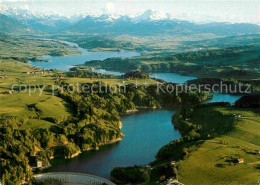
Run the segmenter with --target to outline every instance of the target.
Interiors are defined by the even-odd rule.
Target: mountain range
[[[167,34],[172,35],[186,35],[202,33],[208,33],[226,36],[235,35],[256,34],[260,33],[260,26],[247,23],[238,23],[234,24],[228,23],[212,23],[198,24],[187,21],[175,19],[168,14],[151,10],[148,10],[137,16],[123,16],[107,14],[103,14],[98,16],[88,15],[83,15],[81,14],[69,17],[58,15],[46,15],[26,9],[2,8],[0,11],[0,32],[15,34],[39,32],[46,33],[74,32],[92,34],[104,34],[119,35],[123,34],[136,35],[163,35]]]

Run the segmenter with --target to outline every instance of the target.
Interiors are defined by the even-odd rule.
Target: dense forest
[[[251,94],[245,95],[235,102],[235,106],[241,108],[260,108],[260,93],[253,93]]]

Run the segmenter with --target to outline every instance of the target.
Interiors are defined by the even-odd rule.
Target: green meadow
[[[260,151],[260,111],[253,109],[243,109],[216,107],[207,108],[200,108],[193,113],[191,117],[191,122],[198,124],[205,125],[223,124],[232,124],[233,128],[221,134],[213,139],[206,140],[199,148],[189,154],[188,158],[179,162],[179,181],[185,184],[193,185],[210,184],[216,184],[221,185],[225,184],[236,185],[252,185],[257,184],[260,178],[260,154],[255,153]],[[229,117],[233,114],[241,114],[242,118],[234,118],[232,122]],[[233,159],[243,158],[244,162],[240,164],[234,163]],[[221,120],[217,113],[226,115],[224,120]]]
[[[31,130],[38,129],[47,129],[51,127],[51,126],[55,126],[56,125],[52,123],[44,120],[33,119],[29,119],[20,129],[33,129]]]

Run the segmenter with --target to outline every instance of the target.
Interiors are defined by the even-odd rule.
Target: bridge
[[[117,185],[112,182],[108,180],[97,176],[86,174],[81,173],[65,172],[52,172],[54,173],[50,173],[36,174],[34,177],[35,181],[38,182],[43,182],[49,185]]]

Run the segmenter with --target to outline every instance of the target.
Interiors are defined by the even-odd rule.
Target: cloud
[[[108,2],[106,5],[106,9],[109,13],[113,13],[115,11],[115,7],[113,3],[112,2]]]
[[[23,4],[25,5],[20,6],[20,8],[26,10],[30,10],[30,6],[27,4]]]

